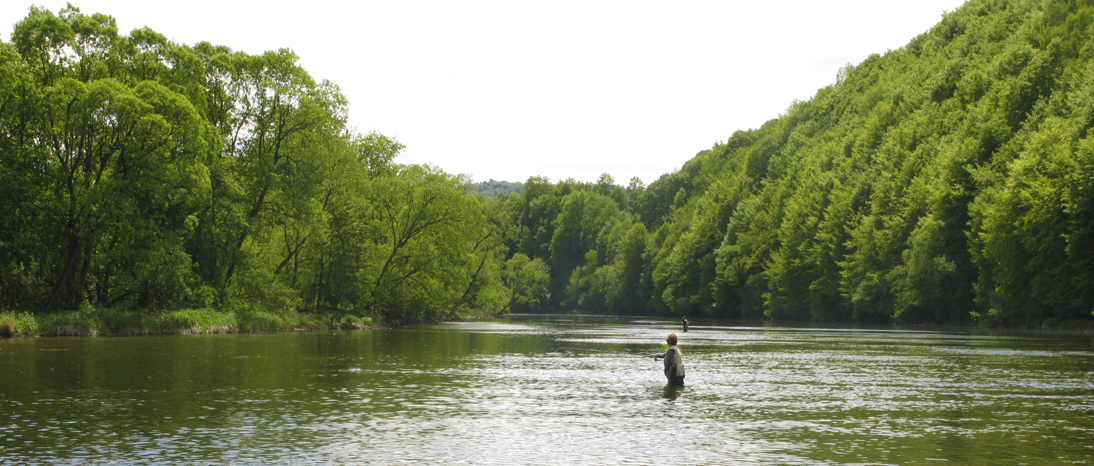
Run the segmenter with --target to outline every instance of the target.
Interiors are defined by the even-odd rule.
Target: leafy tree
[[[0,43],[0,192],[0,307],[52,310],[85,306],[159,308],[222,305],[263,308],[365,312],[396,321],[502,310],[508,293],[501,278],[509,227],[491,206],[471,195],[464,180],[430,167],[394,165],[401,144],[376,132],[360,136],[345,128],[346,101],[335,84],[314,81],[287,49],[251,55],[203,42],[188,48],[146,28],[119,35],[113,18],[68,7],[57,14],[36,7],[16,25],[12,44]]]
[[[36,275],[15,278],[26,286],[36,282],[42,287],[22,294],[27,303],[40,303],[46,311],[60,307],[74,307],[89,301],[112,305],[128,302],[144,307],[162,305],[164,300],[185,299],[194,283],[182,243],[208,185],[208,172],[201,162],[215,145],[216,135],[186,97],[155,81],[130,82],[118,62],[125,41],[118,36],[113,19],[102,15],[86,16],[69,7],[58,16],[33,7],[29,16],[16,25],[13,44],[26,64],[17,99],[9,99],[13,118],[5,121],[5,136],[17,155],[4,165],[26,171],[13,176],[32,176],[37,186],[24,185],[24,194],[37,193],[22,198],[20,228],[41,243],[19,250],[23,269],[29,264]]]
[[[484,225],[482,206],[465,192],[462,180],[429,167],[411,165],[399,168],[394,176],[374,180],[368,197],[372,208],[369,236],[374,240],[365,253],[364,267],[357,272],[357,278],[364,283],[363,304],[374,312],[383,313],[398,319],[413,320],[436,317],[446,304],[464,290],[459,285],[470,269],[476,266],[475,256],[464,253],[477,235],[468,235]]]
[[[548,297],[548,287],[550,279],[548,265],[541,259],[530,259],[523,254],[518,253],[505,262],[504,275],[504,281],[509,290],[508,294],[509,298],[505,306],[506,310],[536,311]]]
[[[570,280],[570,276],[574,270],[585,262],[586,255],[594,246],[601,229],[619,213],[618,205],[608,197],[587,191],[576,191],[564,197],[560,213],[554,220],[554,231],[550,243],[550,264],[554,275],[551,288],[552,299],[561,299]]]

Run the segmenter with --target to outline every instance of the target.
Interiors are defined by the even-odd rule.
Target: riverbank
[[[140,335],[271,332],[285,330],[356,329],[370,328],[374,326],[372,318],[345,313],[307,314],[294,311],[280,312],[271,312],[248,309],[225,310],[211,309],[192,309],[151,312],[125,311],[105,309],[89,309],[42,314],[23,312],[0,312],[0,338],[12,337],[65,336],[121,336]]]
[[[249,308],[231,310],[206,308],[168,311],[126,311],[94,308],[85,310],[38,314],[26,312],[0,311],[0,338],[52,336],[130,336],[141,335],[253,333],[282,331],[335,329],[354,330],[384,327],[399,327],[412,322],[374,322],[373,318],[338,312],[312,313],[266,311]],[[1079,320],[1062,321],[1049,319],[1041,322],[1007,326],[987,327],[973,323],[884,325],[859,323],[771,321],[759,320],[733,320],[722,322],[733,325],[761,327],[772,326],[810,328],[842,328],[924,330],[954,330],[967,331],[981,329],[994,332],[1005,331],[1029,332],[1034,331],[1094,333],[1094,322]],[[501,318],[508,314],[460,315],[448,314],[428,321],[432,323]],[[572,316],[575,314],[543,314]]]

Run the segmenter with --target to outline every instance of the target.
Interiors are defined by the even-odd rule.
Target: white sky
[[[786,110],[794,99],[808,100],[821,88],[834,82],[837,70],[848,63],[858,64],[870,54],[900,48],[962,4],[964,0],[891,0],[641,1],[553,0],[549,1],[411,0],[363,1],[190,1],[71,0],[82,12],[114,15],[123,34],[144,25],[181,44],[205,41],[254,54],[270,49],[291,48],[314,78],[336,82],[350,102],[351,124],[361,132],[376,131],[395,138],[408,147],[397,160],[402,163],[430,163],[452,173],[470,174],[474,180],[524,181],[530,176],[593,181],[605,171],[623,186],[635,175],[648,184],[739,129],[756,128]],[[57,12],[66,0],[5,0],[0,7],[0,39],[10,40],[11,26],[23,18],[32,2]]]

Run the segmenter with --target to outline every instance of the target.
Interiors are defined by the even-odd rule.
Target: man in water
[[[683,316],[682,321],[682,329],[685,334],[688,330],[689,323],[686,317],[687,316]]]
[[[664,359],[664,372],[670,385],[683,385],[685,373],[682,361],[682,354],[677,347],[678,337],[673,333],[668,335],[666,341],[669,346],[668,350],[664,353],[660,354],[650,354],[648,357],[656,359]]]

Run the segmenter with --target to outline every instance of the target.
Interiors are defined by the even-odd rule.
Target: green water
[[[687,385],[678,389],[666,387],[660,364],[643,356],[664,350],[664,335],[678,329],[675,321],[578,317],[514,317],[505,320],[420,326],[395,330],[147,337],[0,339],[0,464],[385,464],[393,462],[463,464],[1080,464],[1094,461],[1094,337],[1083,335],[763,328],[692,322],[691,331],[679,336],[687,370]]]

